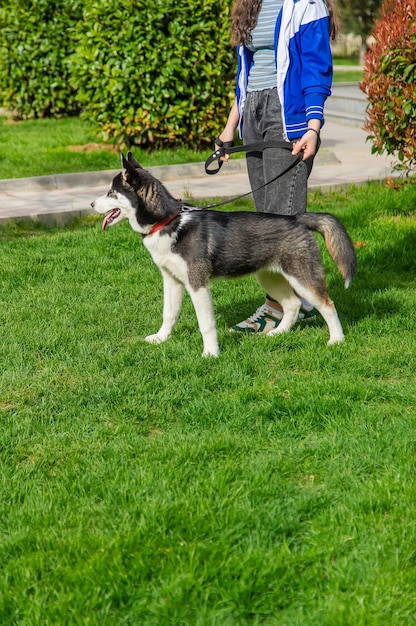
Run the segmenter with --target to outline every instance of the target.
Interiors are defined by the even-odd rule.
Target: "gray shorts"
[[[253,194],[256,211],[274,213],[285,215],[293,215],[305,212],[307,205],[307,181],[313,166],[313,156],[306,161],[300,162],[286,174]],[[276,140],[283,140],[283,127],[280,104],[276,88],[262,91],[248,92],[244,110],[243,137],[244,144],[261,141]],[[263,151],[247,153],[247,165],[250,184],[253,191],[257,189],[272,179],[280,172],[284,170],[294,161],[290,151],[277,148],[268,148]]]

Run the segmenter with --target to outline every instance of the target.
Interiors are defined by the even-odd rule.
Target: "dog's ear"
[[[123,170],[122,175],[123,173],[123,178],[126,182],[130,182],[131,179],[136,175],[136,171],[134,166],[124,157],[124,153],[121,156],[121,161]]]
[[[133,156],[131,152],[128,152],[127,159],[131,165],[133,165],[134,168],[139,169],[143,169],[142,167]]]

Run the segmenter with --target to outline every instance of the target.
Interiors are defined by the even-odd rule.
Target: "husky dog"
[[[149,343],[161,343],[168,339],[178,318],[185,288],[192,299],[203,341],[203,356],[218,356],[219,350],[210,286],[210,279],[237,277],[254,273],[263,289],[282,305],[283,317],[277,328],[267,335],[274,335],[290,330],[297,320],[302,297],[318,310],[328,325],[330,336],[328,344],[340,343],[345,337],[334,305],[327,293],[319,246],[311,230],[322,234],[328,250],[339,269],[347,289],[356,271],[356,257],[353,245],[343,225],[333,215],[322,213],[307,213],[296,216],[284,216],[254,212],[226,212],[201,209],[184,204],[172,196],[165,187],[146,170],[128,153],[127,159],[122,155],[122,171],[114,178],[107,194],[92,202],[93,210],[104,215],[103,230],[128,218],[132,229],[141,234],[145,245],[162,274],[164,287],[163,323],[157,333],[145,337]]]

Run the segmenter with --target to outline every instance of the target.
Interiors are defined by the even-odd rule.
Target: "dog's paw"
[[[344,336],[342,335],[331,338],[327,343],[327,345],[334,345],[340,343],[342,343],[344,340]]]
[[[168,337],[165,337],[157,333],[145,337],[145,341],[152,344],[158,344],[162,343],[168,339]]]
[[[206,358],[213,357],[215,358],[219,356],[219,348],[217,345],[216,347],[206,348],[204,348],[202,355],[202,357]]]
[[[282,324],[279,324],[276,328],[270,331],[265,335],[268,337],[273,337],[280,334],[285,333],[290,331],[290,328],[285,328],[280,325]]]

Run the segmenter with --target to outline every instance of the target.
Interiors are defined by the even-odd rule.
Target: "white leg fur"
[[[287,297],[281,296],[279,301],[283,309],[283,316],[281,321],[277,327],[273,330],[269,332],[267,336],[273,336],[284,332],[288,332],[293,327],[297,320],[300,307],[300,301],[297,297],[292,290],[292,294]]]
[[[219,349],[214,312],[211,293],[209,287],[205,287],[195,291],[188,287],[187,288],[193,303],[203,341],[203,357],[217,357],[219,354]]]
[[[330,334],[330,338],[327,345],[331,345],[342,342],[344,338],[343,330],[335,307],[331,301],[331,305],[323,305],[315,306],[322,316],[327,323]]]
[[[184,286],[169,274],[162,270],[164,295],[163,312],[163,319],[161,327],[157,333],[148,336],[144,339],[150,343],[158,344],[165,341],[169,338],[178,318],[183,298],[184,290]]]
[[[283,317],[277,328],[267,334],[267,336],[273,336],[290,330],[296,322],[298,315],[301,303],[288,282],[282,274],[273,273],[263,270],[256,274],[258,281],[265,291],[281,305],[283,310]]]
[[[324,319],[327,324],[329,330],[330,336],[328,343],[330,345],[342,342],[344,340],[344,336],[341,324],[335,307],[331,299],[327,294],[326,301],[319,300],[316,295],[301,285],[296,281],[294,281],[293,287],[299,295],[310,303],[313,307],[317,309]]]
[[[337,312],[333,303],[328,297],[326,302],[324,302],[297,281],[281,275],[265,271],[261,271],[257,273],[257,278],[262,287],[275,299],[280,303],[283,309],[284,313],[282,320],[276,329],[270,332],[267,336],[272,336],[289,330],[296,322],[300,307],[300,301],[296,294],[300,296],[317,309],[324,319],[328,326],[330,337],[328,345],[339,343],[344,340],[344,336],[342,328]]]

